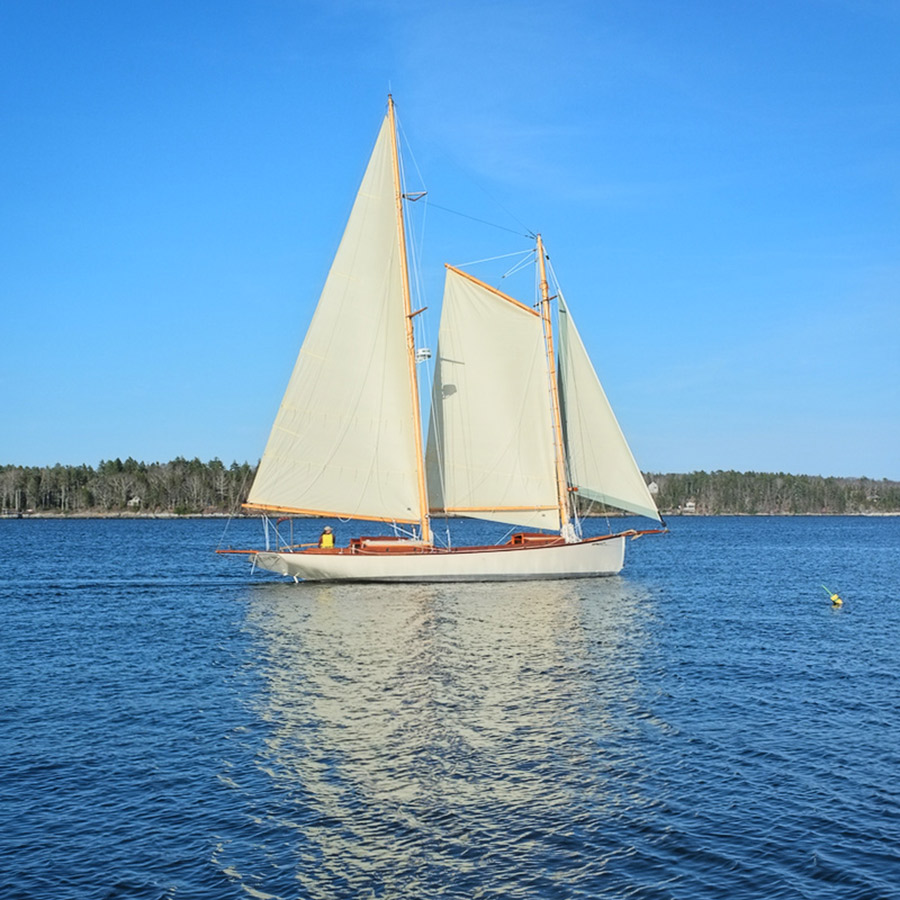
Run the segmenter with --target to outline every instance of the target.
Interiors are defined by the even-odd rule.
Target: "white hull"
[[[445,550],[436,549],[429,552],[352,552],[347,549],[331,552],[314,551],[284,552],[258,551],[251,557],[256,566],[299,580],[312,581],[396,582],[453,582],[559,579],[616,575],[623,568],[625,536],[615,536],[599,540],[590,540],[577,543],[514,547],[508,545],[492,548]]]

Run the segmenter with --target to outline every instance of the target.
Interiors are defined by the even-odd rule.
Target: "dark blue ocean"
[[[0,520],[0,896],[4,898],[216,898],[755,898],[893,898],[900,889],[900,518],[674,518],[669,535],[630,542],[622,576],[584,581],[442,586],[299,586],[214,554],[225,524],[216,520]],[[225,543],[259,543],[258,521],[231,523]],[[844,607],[833,609],[822,584],[843,595]]]

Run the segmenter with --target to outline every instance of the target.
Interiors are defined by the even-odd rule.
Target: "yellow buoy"
[[[830,597],[833,607],[838,607],[842,606],[843,602],[842,598],[836,593],[832,593],[825,585],[822,585],[823,588]]]

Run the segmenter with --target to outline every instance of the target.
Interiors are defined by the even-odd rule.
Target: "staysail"
[[[559,381],[569,481],[580,496],[620,509],[659,520],[659,513],[616,419],[575,325],[561,295],[558,308],[559,332]]]
[[[247,507],[403,522],[420,522],[418,422],[408,359],[406,311],[404,307],[402,230],[398,235],[396,182],[392,123],[389,112],[383,123],[341,241],[278,412],[248,499]]]
[[[426,470],[432,511],[554,530],[560,527],[550,403],[541,318],[534,310],[448,265],[439,336],[426,455]]]

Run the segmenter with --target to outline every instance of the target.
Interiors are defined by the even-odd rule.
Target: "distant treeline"
[[[650,474],[646,476],[651,486],[655,484],[657,505],[664,514],[751,515],[765,514],[778,515],[900,513],[900,482],[862,478],[846,478],[770,473],[724,471],[701,472],[686,474]]]
[[[249,489],[255,469],[247,463],[226,465],[216,458],[208,462],[180,458],[164,463],[143,463],[129,457],[123,463],[121,459],[101,461],[96,469],[88,465],[39,467],[0,466],[0,506],[5,514],[22,512],[89,513],[131,512],[181,514],[227,512],[238,510]]]
[[[88,465],[40,467],[0,466],[0,508],[5,515],[22,513],[91,514],[118,513],[170,514],[237,513],[246,497],[256,468],[247,463],[226,465],[217,458],[207,462],[180,458],[164,463],[143,463],[133,459],[101,461],[96,469]],[[748,472],[720,471],[683,474],[646,474],[662,514],[783,514],[787,515],[824,514],[900,513],[900,482],[862,478],[844,478]],[[594,507],[581,512],[601,512]]]

